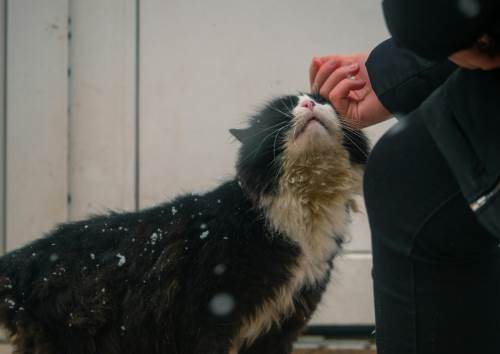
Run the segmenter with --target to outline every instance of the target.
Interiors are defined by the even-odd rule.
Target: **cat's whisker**
[[[279,132],[286,128],[288,128],[291,123],[290,122],[286,122],[284,123],[288,123],[284,126],[275,130],[269,134],[264,137],[261,141],[259,145],[254,150],[250,152],[248,157],[242,161],[245,161],[251,158],[255,157],[260,150],[265,141],[266,140],[274,134],[279,135]]]
[[[289,95],[288,99],[284,100],[284,104],[286,105],[288,110],[291,112],[293,112],[294,106],[295,105],[293,101],[291,100],[294,99],[290,96]]]
[[[273,145],[273,162],[276,158],[276,145],[277,139],[281,130],[282,130],[287,127],[284,127],[280,129],[276,134]]]
[[[350,130],[350,131],[357,132],[357,133],[362,134],[361,129],[357,127],[352,125],[352,124],[341,121],[340,122],[340,123],[342,126],[343,127]]]
[[[350,130],[349,128],[345,127],[342,128],[345,129],[347,133],[348,133],[354,136],[361,138],[365,137],[364,136],[363,134],[358,132],[354,130]]]
[[[341,126],[346,130],[359,137],[364,137],[364,134],[359,130],[341,121],[340,122]]]
[[[275,111],[284,115],[289,118],[294,119],[294,118],[291,114],[287,113],[284,112],[280,110],[275,107],[273,107],[271,106],[270,108]]]
[[[280,122],[274,125],[261,130],[254,134],[250,135],[247,136],[251,138],[260,135],[264,132],[275,128],[285,124],[286,124],[290,123],[286,121],[282,122]]]
[[[348,126],[354,129],[362,130],[361,129],[361,123],[359,122],[354,121],[351,119],[349,119],[342,115],[338,114],[339,118],[340,118],[339,121],[346,126]]]
[[[360,147],[354,140],[347,135],[344,135],[345,139],[346,138],[359,150],[367,159],[368,155],[365,151],[365,150]]]

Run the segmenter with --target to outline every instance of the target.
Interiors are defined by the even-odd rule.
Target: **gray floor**
[[[376,354],[373,342],[371,339],[328,339],[318,336],[304,336],[295,344],[296,350],[293,354]],[[10,345],[6,344],[0,344],[0,354],[12,354],[12,349]]]

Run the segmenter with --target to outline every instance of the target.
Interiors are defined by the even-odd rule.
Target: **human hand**
[[[500,54],[496,55],[491,55],[487,53],[476,47],[471,48],[467,49],[456,52],[449,57],[450,60],[459,66],[466,69],[472,70],[476,70],[478,69],[487,71],[488,70],[492,70],[500,67]]]
[[[346,119],[348,123],[357,128],[363,128],[388,119],[391,115],[380,102],[371,85],[365,63],[368,57],[368,53],[361,53],[350,55],[332,55],[320,57],[314,57],[311,63],[309,72],[311,88],[312,93],[318,93],[326,99],[330,101],[342,117]]]

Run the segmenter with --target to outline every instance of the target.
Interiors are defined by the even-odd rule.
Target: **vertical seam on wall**
[[[72,104],[72,70],[72,20],[73,6],[72,0],[68,0],[67,37],[67,109],[67,157],[66,161],[67,177],[67,201],[66,218],[68,222],[72,216],[72,198],[71,194],[72,188],[71,168],[72,156],[71,152],[72,142],[72,132],[73,124],[71,104]]]
[[[8,0],[5,0],[4,4],[3,33],[4,37],[3,48],[3,66],[2,70],[4,71],[2,84],[3,88],[3,106],[1,114],[2,114],[2,123],[3,127],[2,138],[3,149],[1,158],[3,166],[2,174],[3,174],[2,178],[3,182],[0,188],[2,188],[2,194],[3,198],[1,202],[2,204],[2,230],[0,230],[2,235],[1,246],[2,253],[5,253],[7,249],[7,229],[6,225],[7,221],[7,194],[7,170],[6,172],[7,164],[7,63],[7,43],[8,37],[7,33],[8,29]]]
[[[134,172],[134,190],[135,208],[137,211],[140,207],[140,14],[140,0],[136,0],[135,5],[135,55],[135,75],[134,79],[135,83],[135,143],[134,159],[135,161]]]

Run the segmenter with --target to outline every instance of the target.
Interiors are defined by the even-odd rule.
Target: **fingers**
[[[320,87],[319,92],[321,96],[327,98],[332,90],[342,81],[347,78],[353,77],[359,72],[360,68],[359,63],[353,63],[353,64],[346,66],[341,67],[337,69],[330,73],[329,77],[324,81]]]
[[[359,90],[365,86],[366,82],[362,80],[356,79],[344,79],[329,93],[328,97],[335,101],[348,98],[351,91]]]
[[[323,66],[330,62],[336,62],[339,68],[356,62],[359,63],[365,63],[369,53],[356,53],[358,54],[340,55],[335,54],[323,56],[315,56],[311,61],[309,69],[309,79],[311,87],[313,92],[317,92],[321,86],[324,81],[329,75],[323,75],[317,79],[317,76],[321,69],[323,69]],[[316,84],[320,85],[317,87],[313,87],[316,80],[319,80]],[[328,70],[325,67],[324,70]]]
[[[330,91],[327,97],[333,105],[341,114],[346,115],[349,111],[349,105],[354,104],[353,100],[349,96],[350,92],[355,90],[359,90],[364,87],[367,83],[363,80],[355,79],[348,79],[348,78],[341,81],[336,85],[334,89]],[[355,117],[347,117],[350,118],[357,118]]]
[[[316,76],[315,76],[313,84],[311,85],[311,89],[313,93],[317,93],[324,83],[328,78],[340,65],[337,61],[331,60],[322,65],[318,71]]]

